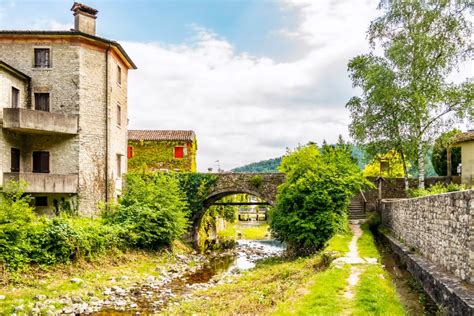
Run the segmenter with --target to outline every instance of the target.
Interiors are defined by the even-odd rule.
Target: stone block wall
[[[474,190],[455,192],[411,199],[389,200],[384,200],[381,209],[381,217],[383,226],[389,229],[391,233],[408,247],[417,252],[432,262],[441,266],[465,281],[474,284]]]

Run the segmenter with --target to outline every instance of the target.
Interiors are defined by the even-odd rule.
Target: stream
[[[99,316],[106,315],[128,315],[151,314],[159,312],[164,309],[170,304],[174,304],[180,300],[190,298],[193,290],[207,288],[219,284],[231,282],[231,277],[238,274],[242,271],[254,268],[258,260],[282,255],[285,248],[282,243],[274,240],[237,240],[237,248],[221,253],[214,254],[208,257],[201,256],[205,263],[197,269],[182,273],[172,270],[162,273],[170,277],[163,279],[156,279],[148,278],[141,284],[137,284],[128,288],[121,288],[117,287],[109,289],[109,294],[106,300],[92,306],[88,306],[90,314]],[[99,311],[93,313],[94,309]],[[183,255],[182,260],[186,260]]]

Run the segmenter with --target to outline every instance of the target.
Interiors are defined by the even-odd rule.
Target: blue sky
[[[295,42],[278,34],[279,30],[296,25],[297,12],[293,10],[282,10],[277,1],[223,0],[160,0],[116,1],[106,0],[104,1],[84,1],[90,6],[99,10],[98,33],[102,36],[122,41],[139,41],[144,42],[157,41],[173,44],[177,44],[190,40],[194,35],[193,26],[197,25],[214,31],[234,44],[238,50],[248,52],[257,56],[266,55],[281,59],[290,58],[295,54],[294,47]],[[63,25],[71,24],[70,8],[73,1],[67,0],[44,1],[0,0],[4,5],[4,15],[0,27],[4,29],[22,29],[42,26],[42,22],[53,19]]]
[[[339,134],[348,139],[349,112],[345,108],[346,102],[359,92],[353,89],[346,70],[348,61],[355,56],[369,51],[366,34],[370,21],[380,14],[377,9],[378,0],[225,0],[87,1],[83,2],[99,10],[97,25],[98,35],[119,41],[139,68],[128,73],[129,129],[191,129],[196,132],[198,141],[198,169],[204,171],[209,167],[216,167],[216,159],[225,170],[245,164],[282,155],[289,149],[308,142],[335,142]],[[44,1],[0,0],[0,29],[70,29],[74,23],[70,10],[73,0]],[[473,77],[473,64],[462,65],[458,78]]]

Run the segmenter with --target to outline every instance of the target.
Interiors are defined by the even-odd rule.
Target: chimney
[[[96,35],[96,21],[98,10],[77,2],[74,3],[71,9],[74,13],[75,21],[75,25],[74,27],[75,31],[86,33],[92,35]]]

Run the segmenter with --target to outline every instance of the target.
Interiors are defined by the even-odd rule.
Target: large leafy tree
[[[283,157],[279,170],[286,174],[286,181],[279,189],[275,208],[270,217],[270,224],[272,232],[277,239],[286,242],[290,253],[298,255],[305,255],[310,254],[322,248],[327,240],[339,229],[346,229],[347,209],[351,197],[363,187],[370,184],[364,177],[352,157],[348,146],[341,144],[334,146],[324,145],[320,150],[314,143],[299,148]]]
[[[406,188],[408,188],[408,175],[407,160],[415,161],[418,167],[419,187],[424,187],[426,151],[434,136],[458,120],[474,116],[474,85],[470,79],[458,84],[449,81],[449,76],[462,61],[472,57],[472,26],[467,16],[474,7],[471,1],[465,0],[454,3],[444,0],[432,2],[410,1],[382,1],[380,7],[385,13],[371,23],[368,33],[373,52],[355,57],[349,62],[348,69],[354,86],[362,89],[362,96],[349,99],[347,107],[351,112],[352,122],[350,126],[351,134],[357,142],[367,146],[369,154],[376,155],[394,149],[400,154],[404,171]],[[383,56],[376,56],[375,48],[383,49]]]

